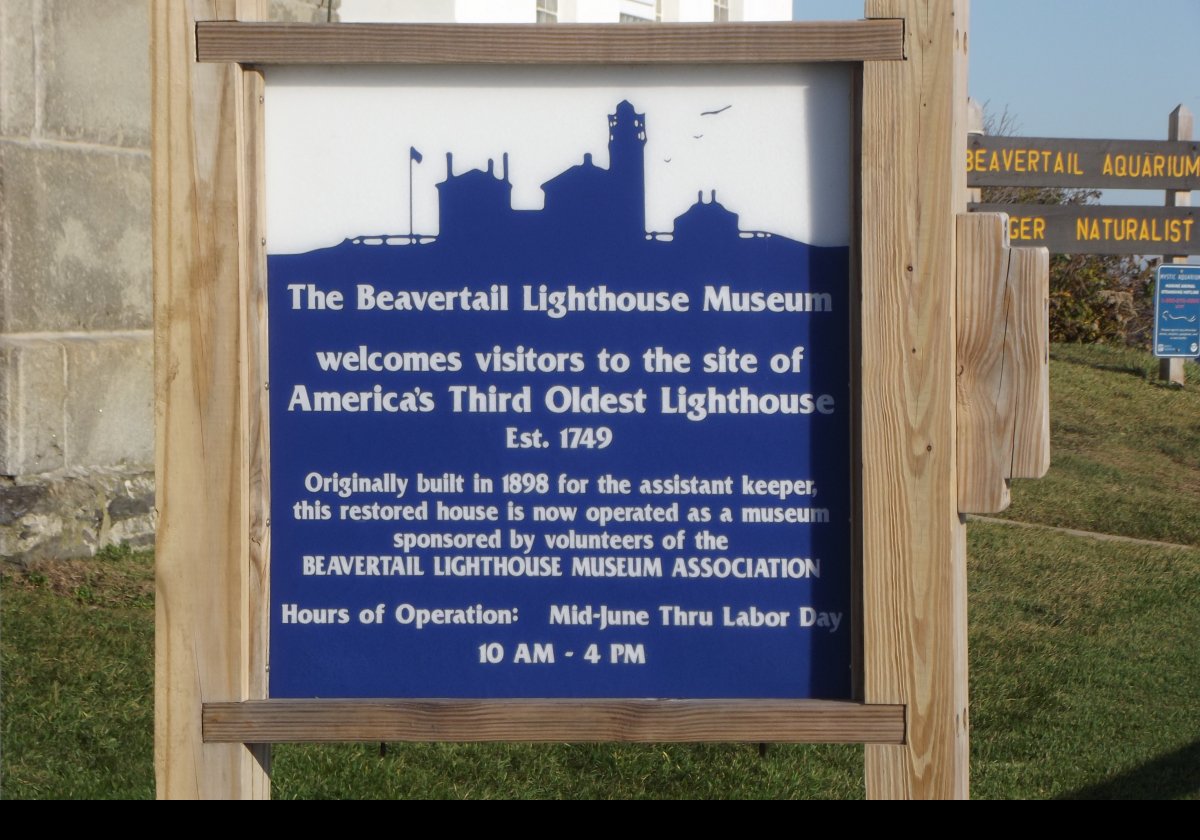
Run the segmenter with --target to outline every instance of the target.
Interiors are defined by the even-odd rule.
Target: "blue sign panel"
[[[1157,269],[1155,295],[1155,325],[1153,343],[1155,355],[1159,357],[1191,357],[1200,356],[1200,266],[1182,265],[1162,265]]]
[[[591,117],[607,134],[606,149],[577,148],[575,163],[542,182],[542,207],[514,207],[513,174],[531,161],[504,153],[474,169],[456,163],[452,149],[398,141],[408,171],[436,171],[436,233],[399,232],[360,231],[329,247],[269,255],[271,559],[270,695],[276,697],[846,698],[851,686],[851,344],[848,246],[816,246],[770,230],[749,230],[719,190],[703,192],[661,233],[647,219],[647,144],[656,115],[630,99],[615,100]],[[714,108],[695,117],[708,127],[734,115]]]

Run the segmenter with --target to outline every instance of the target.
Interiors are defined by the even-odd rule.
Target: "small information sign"
[[[1200,265],[1162,265],[1157,269],[1155,295],[1155,311],[1153,348],[1155,355],[1160,358],[1183,357],[1194,357],[1200,355]]]

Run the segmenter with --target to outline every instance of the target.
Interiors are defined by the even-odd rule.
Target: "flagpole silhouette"
[[[410,226],[409,235],[410,245],[415,243],[413,208],[413,195],[414,191],[413,180],[413,164],[422,162],[423,157],[419,151],[415,149],[415,146],[410,146],[409,167],[409,212]]]

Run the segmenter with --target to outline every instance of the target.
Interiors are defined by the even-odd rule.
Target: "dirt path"
[[[1080,530],[1018,521],[973,514],[967,514],[967,521],[1011,526],[1037,530],[1047,530],[1074,536],[1106,541],[1192,551],[1199,551],[1200,547],[1188,545]]]

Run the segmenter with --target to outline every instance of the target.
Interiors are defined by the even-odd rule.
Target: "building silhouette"
[[[486,167],[457,171],[452,151],[446,154],[446,178],[437,184],[439,231],[436,236],[422,233],[362,233],[324,251],[332,261],[345,259],[411,279],[436,274],[443,278],[558,281],[565,277],[634,285],[647,275],[689,277],[693,282],[711,278],[754,284],[784,269],[806,276],[818,263],[841,260],[845,249],[817,248],[773,232],[741,229],[738,214],[718,201],[717,190],[700,190],[693,205],[673,220],[670,231],[647,231],[646,186],[647,119],[629,100],[621,100],[608,116],[608,167],[598,165],[591,152],[541,185],[545,198],[541,210],[514,209],[509,154],[488,160]]]
[[[498,172],[494,160],[489,160],[487,170],[473,169],[456,174],[451,153],[447,153],[447,178],[436,185],[439,196],[439,241],[448,245],[498,236],[512,241],[577,242],[584,240],[623,243],[645,239],[645,165],[646,121],[628,100],[621,101],[609,117],[609,168],[597,166],[591,153],[585,153],[582,161],[540,185],[546,198],[542,210],[513,210],[508,155],[504,153]]]
[[[608,168],[596,164],[591,153],[584,153],[582,161],[541,184],[545,198],[542,210],[513,210],[508,153],[503,154],[499,168],[489,159],[487,168],[455,172],[452,152],[446,155],[447,178],[436,185],[439,197],[439,231],[436,242],[448,247],[470,243],[517,244],[521,247],[548,244],[585,248],[602,245],[621,247],[643,242],[687,241],[697,243],[744,238],[772,238],[772,233],[740,231],[738,216],[717,201],[714,189],[706,200],[701,191],[695,204],[675,219],[672,233],[655,233],[646,231],[645,165],[646,119],[628,100],[622,100],[608,117]],[[431,242],[434,237],[418,237],[419,241]],[[381,238],[369,237],[373,244]]]

